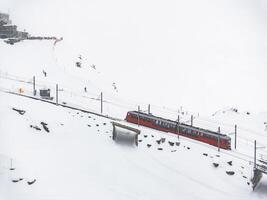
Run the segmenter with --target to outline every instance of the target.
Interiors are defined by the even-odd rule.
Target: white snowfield
[[[264,126],[265,115],[238,113],[228,110],[223,110],[210,117],[195,116],[194,123],[199,126],[216,130],[217,126],[222,127],[222,132],[228,134],[233,132],[234,123],[238,125],[238,149],[231,151],[221,150],[220,154],[215,147],[184,138],[161,132],[142,127],[132,126],[141,129],[139,147],[118,144],[111,139],[112,126],[109,119],[69,109],[43,102],[7,93],[3,91],[18,93],[20,87],[25,95],[32,96],[32,74],[36,75],[36,89],[51,88],[53,97],[55,97],[53,88],[57,82],[62,89],[59,93],[59,103],[64,102],[68,105],[100,113],[99,93],[104,90],[104,110],[103,114],[121,119],[125,118],[127,110],[136,110],[137,104],[122,100],[109,84],[101,85],[102,76],[91,70],[77,68],[70,64],[64,69],[57,65],[60,60],[49,58],[55,55],[50,42],[41,42],[25,41],[13,47],[6,45],[1,46],[3,58],[1,63],[0,124],[0,151],[1,155],[0,172],[0,197],[5,200],[22,199],[82,199],[86,198],[103,199],[214,199],[265,199],[267,195],[267,180],[264,176],[256,190],[252,192],[250,180],[253,167],[253,140],[258,138],[260,145],[266,145],[266,132]],[[152,113],[175,119],[178,113],[166,108],[152,106]],[[190,118],[190,113],[179,110],[182,121],[187,122]],[[44,61],[52,63],[45,63],[48,76],[44,77],[42,73],[42,67]],[[8,66],[8,60],[11,54],[17,56],[13,64]],[[266,148],[260,148],[258,156],[266,154]],[[165,143],[159,145],[156,141],[162,138],[166,138]],[[46,122],[49,132],[45,131],[41,123]],[[12,109],[25,110],[23,115]],[[87,94],[82,88],[87,83]],[[84,77],[94,81],[85,82]],[[234,175],[229,175],[225,172],[234,172]],[[36,52],[34,57],[29,52]],[[146,109],[144,102],[141,109]],[[27,184],[36,180],[32,185]],[[213,164],[220,164],[216,168]],[[26,66],[20,69],[20,65]],[[41,62],[38,57],[42,58]]]
[[[11,18],[14,23],[18,23],[20,30],[24,28],[34,36],[56,36],[65,38],[54,46],[52,41],[23,41],[11,46],[0,40],[0,200],[74,200],[78,199],[151,200],[173,199],[195,200],[256,200],[267,199],[267,178],[265,174],[254,192],[250,182],[253,168],[254,140],[257,140],[257,158],[267,159],[267,112],[257,113],[249,110],[264,110],[266,99],[265,88],[266,56],[261,53],[265,51],[267,29],[262,28],[265,12],[249,1],[216,1],[212,3],[196,1],[169,1],[165,3],[153,2],[153,10],[149,1],[136,1],[132,4],[121,1],[78,1],[53,0],[28,2],[3,0],[0,4],[4,8],[13,8]],[[138,106],[146,113],[150,102],[152,114],[174,120],[179,116],[182,123],[190,123],[190,116],[194,116],[193,125],[217,131],[219,126],[222,133],[229,135],[232,140],[232,150],[224,150],[196,141],[124,122],[127,111],[137,110]],[[112,120],[141,130],[138,147],[112,141]],[[100,94],[103,93],[103,117],[28,98],[33,96],[33,76],[35,76],[37,94],[35,98],[40,98],[39,89],[50,88],[54,103],[56,83],[59,87],[59,103],[100,114]],[[243,108],[223,108],[212,115],[203,115],[202,110],[209,112],[220,105],[239,105]],[[234,149],[234,128],[237,124],[237,149]],[[161,138],[165,138],[165,143],[157,143]],[[254,102],[252,107],[246,109],[250,102]],[[188,107],[194,108],[194,112],[188,111]],[[172,106],[164,106],[169,102]],[[77,62],[82,63],[79,68]]]
[[[267,194],[266,189],[266,176],[262,181],[254,193],[249,184],[253,165],[246,161],[228,154],[222,149],[220,154],[215,147],[194,142],[180,137],[180,141],[172,134],[166,134],[146,128],[140,127],[139,147],[117,144],[111,138],[112,125],[108,119],[22,97],[0,92],[1,102],[0,109],[1,119],[0,126],[1,130],[0,141],[1,162],[0,169],[0,198],[5,200],[16,199],[79,199],[91,198],[96,199],[177,199],[265,199]],[[47,132],[42,128],[41,122],[46,122],[50,132]],[[11,108],[21,109],[26,111],[22,116]],[[163,137],[167,139],[164,143],[159,145],[155,141]],[[16,170],[9,170],[11,157],[13,161],[12,167]],[[37,180],[34,184],[28,186],[27,181]],[[234,171],[235,175],[227,175],[225,171]],[[30,125],[40,127],[40,131],[30,127]],[[212,163],[219,163],[218,168],[214,167]],[[24,180],[15,183],[11,181],[20,179]],[[168,141],[175,143],[172,147]],[[232,166],[226,162],[232,161]],[[147,144],[153,145],[149,149]],[[180,143],[178,147],[175,141]]]

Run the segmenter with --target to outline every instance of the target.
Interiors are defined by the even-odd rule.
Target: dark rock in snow
[[[245,177],[244,175],[243,178],[247,179],[246,175]]]
[[[213,166],[217,168],[219,165],[218,163],[213,163]]]
[[[208,156],[208,154],[207,153],[203,153],[204,156]]]
[[[217,154],[216,157],[220,157],[221,156]]]
[[[163,150],[163,148],[158,148],[158,150]]]
[[[176,142],[176,146],[179,146],[180,144],[180,142]]]
[[[90,127],[92,126],[88,124],[87,126]]]
[[[47,126],[48,124],[44,122],[41,122],[41,124],[46,132],[50,132]]]
[[[147,135],[144,135],[145,138],[147,138]]]
[[[77,67],[81,68],[81,64],[82,66],[81,62],[77,62],[75,63],[76,67]]]
[[[137,141],[142,142],[141,138],[140,140]]]
[[[100,124],[96,124],[97,128],[99,125]]]
[[[151,144],[147,144],[147,146],[149,149],[152,145]]]
[[[106,123],[103,123],[103,125],[106,125]]]
[[[26,111],[14,108],[11,109],[17,112],[21,115],[25,114]]]
[[[161,142],[164,143],[166,139],[167,138],[161,138]]]
[[[187,147],[188,150],[190,150],[190,147]]]
[[[156,140],[156,141],[159,145],[161,142],[161,140]]]
[[[36,179],[32,180],[34,181],[30,181],[26,182],[29,184],[27,185],[31,185],[35,183],[36,181]]]
[[[168,141],[168,142],[170,146],[174,146],[174,142]]]
[[[226,174],[230,175],[234,175],[236,173],[233,171],[226,171]]]
[[[176,152],[178,150],[173,150],[170,152]]]
[[[231,166],[232,166],[232,161],[228,161],[227,163]]]
[[[20,179],[13,179],[12,182],[15,183],[16,183],[23,180],[23,178],[18,178]]]
[[[151,135],[151,137],[154,137],[154,135]]]
[[[40,130],[42,129],[37,126],[30,125],[30,127],[36,129],[34,130],[42,131]]]

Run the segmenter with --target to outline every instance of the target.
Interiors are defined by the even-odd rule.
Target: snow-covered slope
[[[33,1],[0,1],[1,9],[10,9],[13,22],[35,35],[56,36],[65,38],[54,46],[52,41],[24,41],[11,46],[0,40],[0,200],[27,199],[143,199],[266,199],[267,181],[265,176],[255,192],[251,191],[250,179],[252,170],[253,148],[253,141],[256,140],[259,148],[257,156],[267,155],[267,112],[257,113],[266,110],[266,55],[266,24],[264,1],[204,1],[170,1],[162,3],[153,1],[136,1],[131,3],[123,1],[67,1],[63,0]],[[104,115],[123,120],[128,110],[137,110],[138,104],[145,113],[150,102],[152,114],[176,120],[178,114],[182,122],[189,123],[193,113],[195,126],[216,130],[220,126],[222,132],[232,137],[232,149],[234,141],[234,124],[238,126],[237,149],[218,153],[216,148],[205,144],[167,134],[142,127],[139,146],[135,147],[115,143],[111,138],[111,120],[27,98],[6,93],[10,92],[33,96],[33,75],[36,80],[36,89],[50,88],[52,96],[55,97],[55,86],[59,84],[59,102],[100,114],[100,92],[104,97]],[[235,106],[244,110],[224,109],[217,112],[212,116],[203,115],[225,106]],[[25,114],[21,115],[11,108],[26,110]],[[163,137],[167,141],[160,145],[155,141]],[[50,132],[45,131],[41,123],[46,122]],[[229,175],[225,172],[234,171],[235,175]],[[10,170],[11,161],[15,170]],[[77,67],[77,62],[81,62],[81,67]],[[36,180],[31,186],[27,183]],[[220,164],[216,168],[213,163]]]
[[[80,199],[84,198],[105,199],[175,199],[179,198],[186,199],[261,199],[266,197],[266,178],[264,178],[256,193],[251,192],[251,187],[247,184],[251,175],[252,166],[249,162],[230,155],[225,151],[217,152],[216,148],[210,146],[192,142],[183,138],[178,141],[177,137],[148,129],[139,127],[142,131],[139,137],[140,142],[138,147],[124,145],[115,143],[111,138],[111,128],[110,120],[92,115],[64,108],[34,100],[0,92],[1,102],[0,108],[1,116],[0,150],[1,154],[0,189],[1,199]],[[166,142],[159,145],[155,142],[162,137],[166,138]],[[21,109],[26,111],[22,116],[11,108]],[[50,132],[46,132],[40,122],[46,122]],[[15,170],[9,170],[11,157]],[[225,171],[235,171],[234,176],[227,175]],[[175,144],[171,146],[168,141],[179,142],[179,147]],[[27,181],[37,180],[34,184],[28,186]],[[30,125],[40,127],[40,131],[30,127]],[[20,179],[24,180],[15,183],[11,181]],[[214,167],[212,163],[218,163],[219,167]],[[232,166],[226,162],[232,161]],[[148,149],[147,144],[153,145]]]
[[[133,2],[126,2],[122,0],[110,1],[106,0],[96,1],[79,0],[75,1],[67,0],[26,1],[16,0],[1,0],[0,7],[3,12],[9,11],[12,19],[23,31],[24,27],[31,35],[43,35],[63,37],[63,42],[56,47],[62,50],[58,54],[64,55],[64,60],[74,60],[81,54],[91,64],[95,64],[98,69],[118,84],[120,94],[129,98],[169,107],[183,107],[203,113],[211,113],[224,106],[232,106],[259,111],[267,110],[266,105],[267,97],[265,92],[266,78],[266,66],[267,62],[265,54],[267,46],[266,36],[267,32],[266,23],[266,0],[248,0],[224,1],[216,0],[211,2],[207,0],[201,1],[196,0],[184,1],[171,0],[167,1],[137,0]],[[41,60],[41,69],[49,67],[45,65],[48,61]],[[69,67],[71,63],[60,60],[65,64],[60,67]],[[41,47],[37,52],[30,52],[29,56],[43,51]]]

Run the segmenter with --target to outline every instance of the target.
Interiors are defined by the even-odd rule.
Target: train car
[[[231,138],[228,136],[224,134],[220,134],[216,132],[188,125],[183,123],[179,123],[176,121],[174,121],[155,116],[151,114],[148,114],[136,111],[129,111],[126,116],[125,120],[132,123],[137,124],[144,126],[161,131],[173,133],[182,136],[186,137],[203,142],[208,144],[228,150],[232,149],[231,148]]]

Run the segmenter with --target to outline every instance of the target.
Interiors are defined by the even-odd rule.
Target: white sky
[[[209,113],[226,106],[237,106],[242,109],[256,111],[267,111],[267,94],[266,90],[267,82],[267,8],[267,0],[206,0],[202,1],[196,0],[183,1],[173,0],[164,1],[140,0],[133,1],[117,0],[112,1],[104,0],[85,1],[81,0],[70,1],[60,0],[0,0],[0,10],[5,12],[9,11],[14,22],[18,24],[21,29],[25,29],[33,35],[49,35],[64,36],[64,42],[70,43],[71,50],[83,55],[92,61],[105,74],[117,82],[120,93],[128,98],[176,108],[183,106],[190,110],[203,113]]]

